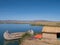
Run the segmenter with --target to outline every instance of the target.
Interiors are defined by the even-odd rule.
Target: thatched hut
[[[42,32],[43,32],[42,36],[43,34],[43,38],[54,39],[60,38],[60,27],[56,27],[48,26],[44,26]]]

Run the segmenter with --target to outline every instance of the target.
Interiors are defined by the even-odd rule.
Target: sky
[[[0,0],[0,20],[43,20],[56,21],[60,21],[60,0]]]

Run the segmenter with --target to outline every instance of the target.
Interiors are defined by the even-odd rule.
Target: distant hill
[[[0,20],[0,24],[26,24],[39,25],[51,25],[60,26],[60,21],[53,21],[41,20],[34,20],[30,21],[22,20]]]
[[[29,23],[31,21],[26,21],[14,20],[0,20],[0,24],[16,24],[25,23]]]

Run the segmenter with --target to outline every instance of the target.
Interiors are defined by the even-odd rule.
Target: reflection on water
[[[4,45],[20,45],[20,40],[18,39],[16,40],[8,40],[10,41],[4,40]]]

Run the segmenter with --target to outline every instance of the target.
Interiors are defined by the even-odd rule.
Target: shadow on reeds
[[[4,40],[4,44],[2,45],[19,45],[20,43],[19,44],[20,40],[18,39],[14,40]]]

